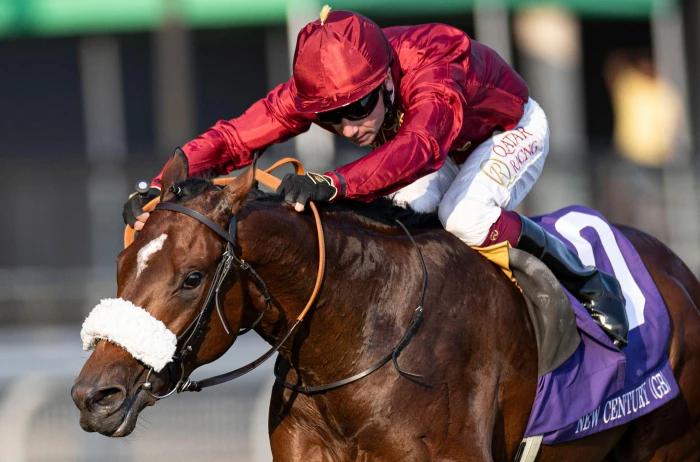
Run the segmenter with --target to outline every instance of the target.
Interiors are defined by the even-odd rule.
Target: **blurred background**
[[[0,196],[3,206],[0,233],[0,461],[10,461],[269,460],[265,415],[271,380],[270,366],[240,381],[195,394],[176,397],[145,411],[135,434],[120,441],[82,432],[68,391],[87,354],[80,350],[79,325],[94,303],[115,293],[115,258],[121,247],[121,206],[138,179],[152,178],[175,148],[222,118],[234,118],[275,84],[287,79],[297,31],[307,22],[318,17],[322,2],[301,0],[0,0]],[[700,83],[700,1],[657,0],[337,0],[331,7],[357,10],[384,26],[442,21],[460,28],[494,48],[526,78],[533,96],[548,113],[552,132],[551,149],[544,173],[521,210],[537,215],[575,202],[600,209],[613,221],[637,226],[668,243],[697,275],[700,271],[700,187],[699,183]],[[315,130],[266,151],[262,165],[288,155],[300,157],[309,169],[324,170],[363,155],[363,151],[321,130]],[[217,373],[244,362],[265,347],[252,334],[208,370]]]

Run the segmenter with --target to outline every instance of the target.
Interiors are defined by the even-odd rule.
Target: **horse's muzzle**
[[[71,393],[73,400],[80,411],[80,425],[87,432],[98,432],[107,436],[119,437],[128,435],[133,431],[139,413],[149,402],[148,396],[139,390],[135,392],[133,397],[129,397],[126,389],[120,384],[101,385],[97,386],[76,382],[72,388]]]
[[[75,403],[81,411],[85,410],[105,415],[110,415],[121,406],[124,401],[126,396],[126,392],[123,386],[116,384],[110,386],[100,387],[92,387],[76,383],[71,390],[71,395]]]

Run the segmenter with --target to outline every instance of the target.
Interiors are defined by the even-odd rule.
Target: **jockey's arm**
[[[272,89],[265,98],[263,98],[254,103],[241,115],[234,119],[218,121],[215,125],[199,136],[185,144],[182,148],[187,158],[189,166],[189,176],[196,176],[204,173],[212,172],[217,175],[226,174],[251,163],[255,152],[308,130],[313,118],[313,114],[303,114],[296,111],[294,101],[295,92],[292,79]],[[156,186],[160,185],[161,172],[151,183]]]
[[[395,191],[423,176],[437,170],[443,165],[454,141],[458,136],[462,123],[462,97],[453,84],[431,84],[421,85],[409,96],[403,122],[394,139],[375,149],[365,156],[328,173],[339,190],[339,195],[346,198],[366,202]]]

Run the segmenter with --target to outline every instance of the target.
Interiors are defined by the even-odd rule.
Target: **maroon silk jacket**
[[[460,30],[443,24],[426,24],[417,26],[390,27],[383,30],[393,50],[394,56],[392,72],[395,88],[395,105],[403,115],[401,125],[383,130],[385,142],[366,155],[327,174],[331,176],[344,197],[365,202],[392,192],[441,167],[449,154],[460,164],[474,148],[496,131],[513,129],[522,116],[524,104],[528,101],[528,88],[520,76],[491,49],[473,40]],[[314,114],[298,112],[294,102],[296,92],[294,81],[290,80],[276,87],[237,118],[220,121],[204,133],[182,147],[189,160],[189,173],[193,176],[206,171],[224,174],[250,164],[256,151],[306,131],[315,120]],[[160,174],[153,182],[159,184]]]

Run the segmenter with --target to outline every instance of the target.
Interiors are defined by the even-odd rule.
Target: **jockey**
[[[237,118],[221,121],[180,148],[189,161],[190,176],[209,172],[223,175],[251,163],[255,152],[305,131],[314,123],[361,146],[373,148],[367,155],[329,172],[285,176],[278,191],[300,212],[308,200],[332,202],[341,199],[369,202],[376,198],[389,195],[395,203],[422,212],[437,212],[443,227],[470,246],[486,246],[506,242],[541,259],[569,291],[588,307],[608,335],[620,346],[626,344],[627,322],[622,292],[616,278],[585,265],[560,240],[529,219],[513,211],[539,178],[549,147],[549,127],[544,111],[529,95],[524,80],[492,50],[459,30],[441,23],[381,29],[369,19],[350,11],[332,11],[325,5],[320,19],[307,24],[298,34],[291,79],[277,86]],[[148,216],[140,211],[145,201],[157,194],[161,176],[154,178],[150,194],[134,194],[124,206],[124,221],[140,229]]]

